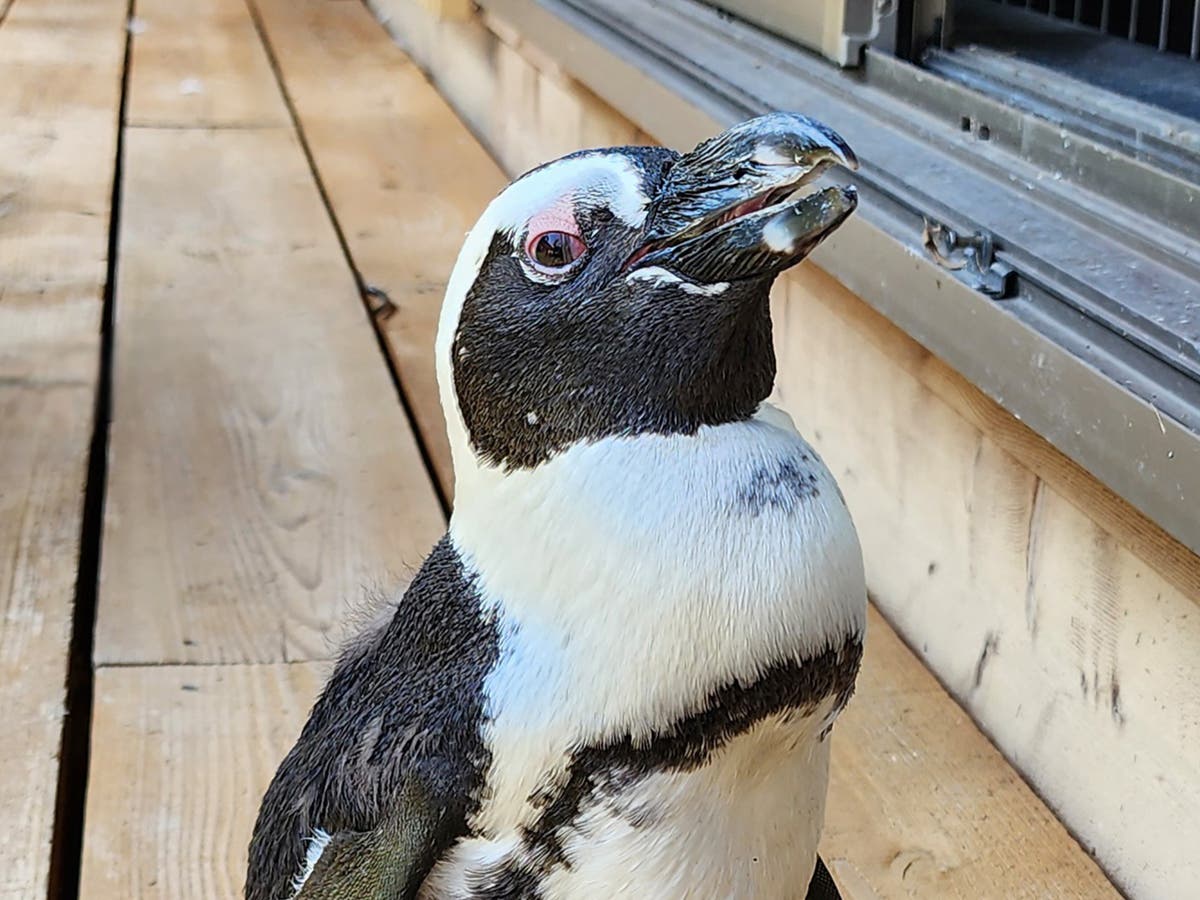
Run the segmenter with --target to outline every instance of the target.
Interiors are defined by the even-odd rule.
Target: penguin
[[[263,798],[249,850],[245,900],[694,900],[830,898],[838,893],[816,853],[824,816],[832,725],[854,690],[866,626],[866,586],[856,530],[832,475],[786,414],[767,402],[776,372],[768,294],[776,275],[802,260],[855,210],[853,187],[808,185],[830,166],[857,167],[853,152],[832,129],[795,113],[773,113],[740,123],[684,154],[655,146],[580,151],[526,172],[493,200],[466,239],[447,285],[436,341],[438,381],[452,449],[456,489],[450,525],[400,598],[347,648]]]

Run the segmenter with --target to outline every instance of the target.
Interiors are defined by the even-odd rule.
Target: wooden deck
[[[440,535],[453,486],[433,375],[432,340],[442,289],[463,234],[506,177],[424,78],[356,0],[136,0],[131,20],[124,0],[13,0],[0,20],[0,640],[0,816],[19,824],[0,845],[0,898],[201,898],[240,897],[246,845],[259,797],[323,681],[346,614],[367,584],[397,585]],[[874,614],[860,691],[838,729],[824,853],[848,897],[1115,897],[1104,875],[882,620]]]

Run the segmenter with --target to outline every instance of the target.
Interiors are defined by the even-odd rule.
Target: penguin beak
[[[830,186],[793,201],[789,197],[833,165],[857,169],[856,155],[839,135],[817,121],[792,113],[774,113],[743,122],[702,143],[675,163],[651,209],[645,241],[624,266],[627,271],[656,265],[698,284],[711,284],[775,275],[800,261],[847,218],[857,205],[857,193],[852,186]]]

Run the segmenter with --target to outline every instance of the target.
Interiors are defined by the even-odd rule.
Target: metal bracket
[[[961,235],[949,226],[923,217],[922,243],[933,259],[940,267],[959,273],[959,277],[971,287],[997,299],[1003,299],[1011,294],[1015,275],[1013,268],[995,259],[994,237],[989,233],[981,230],[965,236]]]

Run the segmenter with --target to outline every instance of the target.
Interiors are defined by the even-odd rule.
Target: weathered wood
[[[289,114],[244,0],[201,0],[182,4],[173,0],[137,0],[132,24],[134,56],[129,86],[127,121],[135,126],[216,127],[289,126]]]
[[[434,370],[433,344],[441,298],[464,234],[507,178],[422,74],[359,4],[254,0],[321,177],[363,278],[395,307],[395,312],[379,320],[445,495],[453,496],[453,480]],[[519,59],[509,47],[495,46],[502,78],[525,80],[531,102],[540,103],[550,136],[530,132],[485,99],[493,88],[491,77],[469,78],[479,67],[466,51],[452,53],[455,84],[471,91],[471,102],[506,132],[494,146],[515,171],[534,166],[550,156],[587,146],[628,144],[638,137],[617,115],[583,117],[554,79],[520,71]],[[469,37],[483,30],[474,22],[439,23],[435,27]],[[347,90],[362,100],[354,105],[343,102]]]
[[[468,18],[472,12],[473,6],[470,0],[420,0],[423,6],[433,15],[441,19],[449,19],[460,20]]]
[[[331,652],[329,633],[368,584],[418,564],[443,529],[441,513],[338,244],[295,136],[287,130],[213,131],[131,129],[127,136],[110,468],[96,652],[97,662],[270,661],[325,657]]]
[[[465,233],[507,179],[450,108],[360,3],[324,3],[317,0],[254,0],[317,168],[362,279],[394,307],[379,320],[421,433],[446,495],[452,495],[453,479],[436,382],[433,345],[442,296]]]
[[[47,895],[72,614],[79,558],[81,520],[99,366],[100,326],[107,261],[107,238],[125,32],[124,0],[101,0],[83,5],[52,0],[23,0],[8,10],[0,27],[0,574],[0,818],[8,824],[0,848],[0,898],[19,900]]]
[[[913,897],[960,898],[1118,898],[1104,874],[873,608],[869,623],[867,651],[855,698],[834,729],[832,774],[822,852],[846,900],[887,900]]]
[[[803,267],[782,283],[775,306],[781,399],[838,475],[862,537],[871,589],[880,606],[946,685],[1127,891],[1139,897],[1183,897],[1200,878],[1200,857],[1189,850],[1200,840],[1200,792],[1195,749],[1200,739],[1200,621],[1195,594],[1179,589],[1200,574],[1200,562],[1171,550],[1164,535],[1124,507],[1127,521],[1112,531],[1109,504],[1119,502],[859,300],[814,267]],[[1148,560],[1136,554],[1151,541],[1161,549]],[[1151,563],[1169,558],[1171,579]]]
[[[436,20],[414,0],[367,0],[372,9],[398,42],[428,74],[429,79],[511,177],[556,156],[579,148],[655,144],[654,140],[566,74],[511,26],[485,9],[473,20],[449,22]]]
[[[366,0],[368,6],[386,27],[397,42],[426,71],[439,94],[447,99],[476,135],[484,133],[477,123],[496,116],[495,103],[497,93],[490,56],[493,37],[479,22],[478,14],[464,20],[446,21],[430,15],[419,3],[392,4],[386,0]],[[430,53],[439,54],[438,65],[431,64]],[[495,148],[489,139],[485,144],[494,154]],[[444,40],[445,35],[454,35],[454,40]]]
[[[211,900],[242,897],[248,843],[259,801],[279,761],[292,745],[327,670],[321,663],[298,664],[103,668],[97,674],[85,849],[80,896],[93,900]]]
[[[864,302],[843,303],[840,298],[852,296],[841,285],[815,267],[806,267],[796,284],[806,284],[808,292],[829,295],[831,307],[847,325],[859,331],[896,366],[929,391],[964,420],[1080,509],[1085,515],[1163,575],[1176,589],[1200,604],[1200,559],[1194,554],[1026,426]]]

